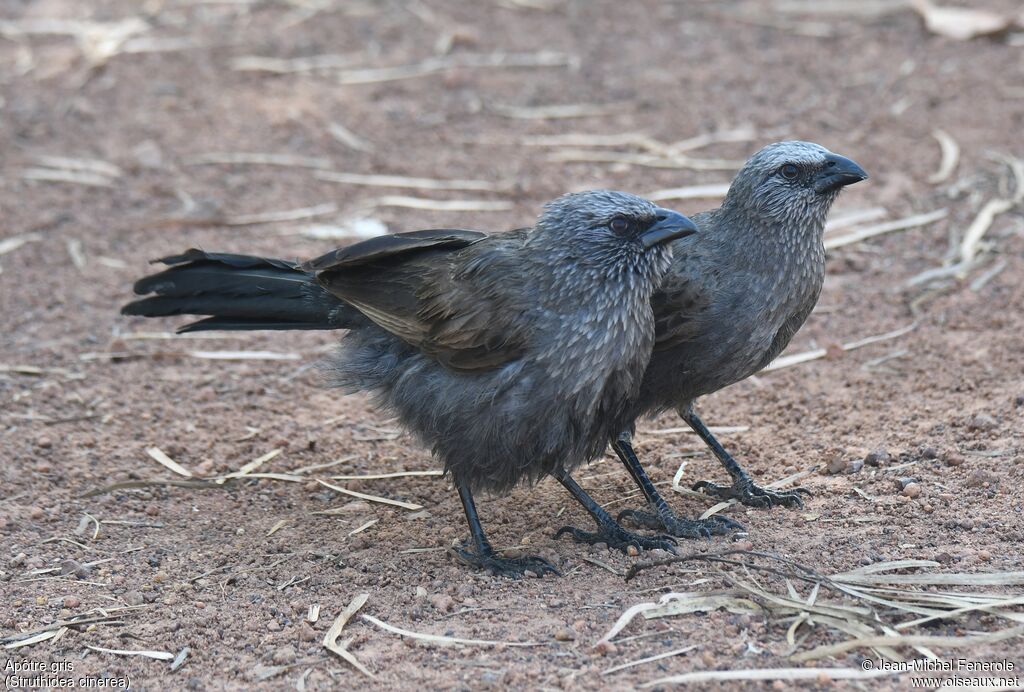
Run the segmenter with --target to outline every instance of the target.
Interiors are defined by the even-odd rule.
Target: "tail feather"
[[[134,286],[135,294],[146,296],[123,307],[122,314],[159,317],[185,314],[207,316],[183,327],[178,331],[237,330],[341,329],[351,327],[361,321],[359,313],[319,285],[313,273],[302,270],[297,263],[285,260],[221,253],[207,253],[193,248],[182,254],[157,260],[170,268],[139,280]]]

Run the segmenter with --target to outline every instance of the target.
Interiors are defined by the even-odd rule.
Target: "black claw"
[[[663,531],[674,537],[694,539],[699,538],[708,538],[718,535],[724,535],[733,530],[744,530],[743,525],[727,516],[715,515],[703,520],[694,520],[680,519],[671,515],[665,518],[653,513],[634,510],[625,510],[619,514],[620,519],[624,516],[632,519],[642,526]]]
[[[459,560],[468,565],[495,575],[515,579],[523,578],[526,572],[530,572],[541,578],[546,572],[561,577],[561,572],[545,559],[538,556],[526,556],[519,558],[504,558],[492,553],[481,554],[462,548],[451,548],[452,552]]]
[[[659,548],[674,553],[677,542],[669,535],[642,536],[628,531],[617,525],[601,526],[597,532],[587,532],[571,526],[564,526],[556,532],[555,537],[558,538],[567,533],[572,535],[579,542],[589,544],[604,543],[611,549],[616,549],[626,552],[631,545],[638,550]]]
[[[700,481],[691,486],[694,491],[701,491],[710,496],[722,499],[735,499],[744,505],[759,508],[769,508],[778,505],[793,509],[799,509],[803,508],[802,494],[810,496],[811,492],[805,488],[800,487],[781,491],[776,491],[762,488],[749,480],[740,480],[729,486],[723,486],[707,481]]]

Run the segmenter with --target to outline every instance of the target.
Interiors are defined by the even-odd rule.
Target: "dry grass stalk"
[[[492,191],[498,189],[492,182],[480,180],[445,179],[414,177],[395,175],[363,174],[332,171],[316,173],[316,177],[322,180],[352,185],[433,190]]]
[[[660,678],[643,683],[641,687],[650,687],[733,681],[790,681],[855,680],[892,677],[897,673],[884,670],[863,670],[859,668],[810,668],[743,669],[731,670],[694,672]]]
[[[337,655],[368,677],[375,678],[375,676],[347,650],[347,643],[339,644],[337,640],[347,622],[368,600],[369,594],[364,593],[356,596],[341,613],[326,633],[322,643],[325,648]]]
[[[541,642],[515,642],[469,639],[451,637],[414,632],[391,625],[369,615],[363,613],[360,617],[364,620],[384,630],[406,637],[435,644],[446,645],[493,646],[526,647],[541,646]]]
[[[353,132],[340,123],[333,122],[328,125],[328,132],[335,140],[354,150],[366,153],[372,153],[375,149],[371,142]]]
[[[885,217],[888,213],[887,209],[880,207],[874,207],[872,208],[835,212],[825,224],[824,232],[828,233],[861,223],[878,220]]]
[[[451,212],[482,211],[506,211],[513,208],[513,203],[502,201],[461,199],[457,200],[439,200],[407,196],[382,196],[368,201],[366,206],[370,208],[389,207],[395,207],[434,211]]]
[[[514,119],[537,120],[571,119],[614,115],[633,110],[629,104],[620,103],[618,104],[557,104],[527,107],[496,104],[491,105],[491,110],[502,116]]]
[[[827,357],[828,349],[821,348],[797,354],[780,356],[762,370],[762,373],[776,370]],[[842,351],[851,351],[872,344],[900,337],[908,333],[917,327],[917,321],[902,328],[878,335],[871,336],[841,345]]]
[[[680,654],[685,653],[697,648],[696,644],[679,649],[651,656],[645,658],[614,666],[603,671],[601,675],[607,675],[625,669],[675,656]]]
[[[316,479],[318,483],[337,492],[368,501],[400,507],[409,510],[419,510],[423,508],[421,505],[416,504],[353,491],[327,482],[320,479]],[[299,477],[299,480],[306,480],[305,478]]]
[[[917,227],[933,223],[948,216],[948,209],[944,208],[930,212],[911,216],[871,226],[856,229],[844,235],[828,237],[824,239],[824,246],[826,250],[832,250],[844,246],[860,242],[867,239],[881,235]]]
[[[145,450],[147,455],[168,469],[177,474],[187,478],[192,478],[193,474],[188,470],[176,462],[160,449],[157,447],[150,447]]]
[[[422,77],[445,72],[453,69],[482,68],[520,68],[567,67],[575,64],[576,59],[566,54],[550,51],[542,51],[534,53],[459,54],[427,58],[421,62],[405,65],[343,70],[338,73],[338,82],[343,85],[368,84]]]
[[[95,651],[125,656],[141,656],[161,660],[172,660],[176,657],[173,653],[161,651],[143,650],[125,650],[111,649],[89,645],[85,645],[85,648]]]
[[[294,209],[243,215],[230,216],[223,219],[223,225],[230,226],[256,225],[260,224],[288,222],[308,219],[337,213],[339,209],[335,203],[325,203],[318,205]]]
[[[997,215],[1004,213],[1024,201],[1024,160],[1013,158],[1006,158],[1006,163],[1010,167],[1014,180],[1014,193],[1008,198],[1000,198],[989,200],[980,211],[966,232],[960,246],[960,260],[961,264],[969,263],[979,253],[979,243]]]
[[[10,237],[0,240],[0,256],[12,252],[25,245],[32,242],[36,242],[42,239],[41,235],[37,233],[30,233]]]
[[[549,160],[557,162],[588,162],[621,164],[666,169],[683,169],[713,171],[734,171],[743,165],[742,161],[718,159],[698,159],[680,155],[671,157],[652,154],[625,152],[605,152],[582,149],[570,149],[553,152],[548,156]]]
[[[649,199],[656,202],[671,200],[710,199],[724,198],[730,187],[729,183],[697,185],[657,190],[644,196]]]
[[[950,178],[958,164],[960,156],[960,148],[955,139],[950,135],[941,129],[937,129],[932,132],[932,136],[936,139],[940,147],[941,153],[941,160],[938,169],[928,179],[928,183],[937,184],[944,182]]]
[[[186,165],[262,165],[330,170],[333,166],[332,162],[328,159],[319,157],[309,157],[286,154],[234,152],[213,152],[198,155],[190,158],[186,161]]]
[[[281,75],[315,71],[337,70],[352,67],[361,57],[360,52],[350,54],[327,54],[287,59],[261,56],[241,56],[234,58],[231,62],[231,69],[238,71],[249,71],[264,72]]]

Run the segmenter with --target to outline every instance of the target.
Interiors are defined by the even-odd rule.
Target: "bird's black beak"
[[[671,210],[659,208],[656,213],[656,222],[639,235],[639,239],[646,250],[658,245],[676,239],[688,236],[697,232],[697,227],[688,217]]]
[[[824,168],[818,173],[814,183],[815,190],[819,193],[826,193],[835,191],[845,186],[862,181],[868,178],[868,174],[855,162],[845,157],[834,154],[829,154]]]

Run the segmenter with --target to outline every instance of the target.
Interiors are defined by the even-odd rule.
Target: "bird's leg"
[[[453,548],[454,554],[464,563],[497,575],[513,578],[521,578],[528,570],[539,577],[548,572],[561,576],[560,572],[548,561],[536,556],[526,556],[519,558],[507,558],[498,556],[484,534],[473,498],[468,486],[462,481],[456,482],[467,521],[469,525],[473,550],[462,548]]]
[[[631,445],[629,433],[622,433],[612,441],[613,448],[644,495],[652,512],[633,510],[625,510],[619,513],[618,519],[628,518],[645,527],[664,531],[673,536],[685,538],[705,538],[715,535],[723,535],[734,529],[743,530],[743,525],[723,515],[714,515],[706,519],[691,520],[677,517],[659,493],[642,467]]]
[[[566,533],[570,534],[578,541],[589,544],[604,543],[610,548],[618,549],[626,553],[631,545],[637,549],[649,549],[660,548],[674,553],[676,541],[671,537],[666,535],[644,536],[632,533],[624,528],[566,473],[557,478],[563,485],[594,519],[598,527],[596,532],[586,532],[571,526],[563,526],[556,534],[556,538]]]
[[[724,499],[734,499],[747,506],[763,508],[769,508],[775,505],[780,505],[790,508],[803,508],[802,494],[810,495],[810,491],[801,487],[780,491],[774,491],[758,486],[736,461],[722,446],[703,423],[693,410],[680,411],[680,415],[709,447],[733,479],[732,486],[722,486],[706,481],[700,481],[692,486],[692,490],[700,490],[709,495]]]

